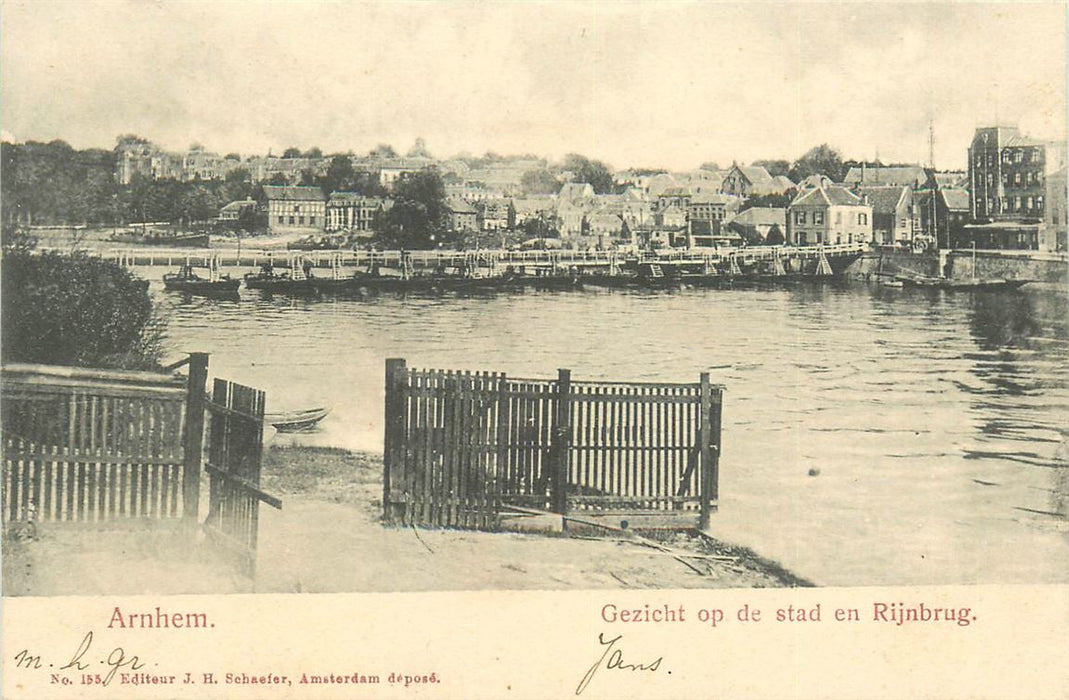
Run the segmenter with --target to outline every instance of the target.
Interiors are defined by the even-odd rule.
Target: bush
[[[4,362],[25,362],[107,368],[136,369],[157,369],[161,355],[162,325],[156,317],[146,283],[115,263],[78,254],[72,256],[53,253],[36,255],[29,252],[8,249],[4,254],[0,282],[0,354]]]

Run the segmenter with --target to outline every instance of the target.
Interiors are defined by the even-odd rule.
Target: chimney
[[[864,183],[865,181],[866,167],[866,163],[863,161],[861,165],[861,183]]]

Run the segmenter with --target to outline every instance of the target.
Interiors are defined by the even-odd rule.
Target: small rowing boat
[[[311,431],[324,417],[329,414],[331,409],[326,407],[315,408],[281,413],[265,414],[264,420],[275,428],[278,432],[287,433]]]

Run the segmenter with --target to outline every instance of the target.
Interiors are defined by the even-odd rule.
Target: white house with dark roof
[[[787,224],[787,242],[793,245],[811,245],[868,242],[872,240],[872,207],[864,203],[862,198],[841,185],[832,184],[825,179],[819,186],[808,187],[798,192],[788,209]]]
[[[267,203],[268,223],[271,230],[281,232],[323,230],[326,224],[326,198],[319,187],[265,185],[263,189]]]

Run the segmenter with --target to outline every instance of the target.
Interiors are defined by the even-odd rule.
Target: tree
[[[351,190],[355,181],[355,172],[350,158],[345,155],[336,155],[331,158],[325,177],[320,178],[319,183],[326,193]]]
[[[613,176],[608,166],[603,162],[589,159],[579,154],[567,154],[564,160],[564,169],[574,173],[573,181],[581,183],[590,183],[597,194],[604,194],[611,193],[614,188]]]
[[[147,287],[126,269],[113,262],[81,255],[66,256],[53,253],[37,254],[7,250],[3,256],[0,280],[0,330],[5,338],[0,350],[4,362],[29,362],[50,364],[137,369],[157,369],[161,350],[162,326],[155,315]]]
[[[369,156],[375,158],[396,158],[398,154],[392,146],[388,144],[379,144],[369,152]]]
[[[551,194],[556,193],[560,188],[560,182],[549,170],[544,168],[539,170],[532,170],[524,172],[521,177],[520,186],[523,192],[528,195]]]
[[[822,144],[810,149],[791,166],[788,176],[792,180],[797,183],[814,174],[821,174],[827,176],[834,182],[841,182],[845,174],[843,167],[843,162],[839,152],[827,144]]]
[[[699,167],[700,170],[712,171],[715,172],[721,170],[720,166],[715,162],[703,162]]]
[[[395,182],[393,194],[394,203],[390,210],[384,213],[377,222],[377,237],[381,245],[388,248],[424,249],[452,243],[456,240],[455,235],[447,230],[449,214],[444,185],[438,173],[430,169],[412,173],[405,173]]]
[[[787,177],[791,168],[791,164],[786,160],[778,159],[776,160],[758,160],[753,162],[752,165],[757,166],[764,167],[769,174],[774,177],[782,175]]]
[[[297,158],[301,157],[301,152],[299,148],[293,147],[287,147],[283,153],[282,158],[287,159]]]
[[[318,147],[313,147],[302,154],[304,158],[319,159],[323,157],[322,150]]]

